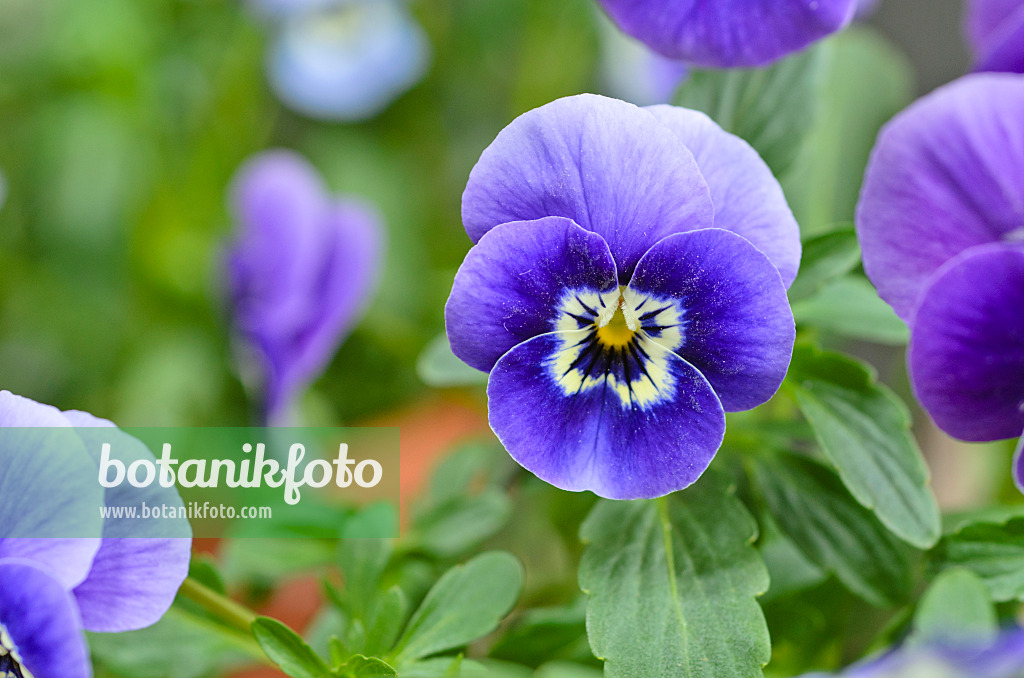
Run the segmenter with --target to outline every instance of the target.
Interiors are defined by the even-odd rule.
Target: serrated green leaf
[[[817,95],[823,72],[824,49],[819,45],[781,60],[766,68],[694,71],[680,89],[675,100],[677,105],[705,112],[726,130],[744,139],[754,147],[777,176],[792,165],[818,112]]]
[[[1003,522],[980,522],[964,524],[959,530],[944,537],[932,553],[933,560],[941,567],[960,566],[971,570],[985,583],[995,601],[1024,600],[1024,517],[1011,517]]]
[[[987,587],[977,575],[965,568],[949,568],[937,576],[920,600],[913,621],[913,633],[908,642],[917,644],[961,642],[987,643],[996,637],[999,628],[997,614]]]
[[[836,353],[822,352],[810,347],[797,347],[790,376],[798,404],[809,422],[824,453],[835,466],[848,489],[862,505],[874,511],[883,524],[900,538],[919,548],[927,548],[935,544],[941,533],[941,521],[937,502],[929,486],[928,468],[910,430],[911,418],[905,406],[890,390],[878,383],[872,370],[856,360]]]
[[[863,276],[851,275],[831,281],[812,296],[793,303],[793,313],[798,326],[809,326],[851,338],[889,345],[905,345],[908,339],[907,325],[895,313],[890,306],[880,299],[873,286]]]
[[[816,292],[826,283],[851,272],[861,262],[861,252],[854,228],[850,226],[816,237],[804,242],[799,273],[789,291],[790,301],[795,302],[810,296]]]
[[[398,675],[395,669],[381,659],[358,654],[352,656],[336,670],[334,675],[340,678],[393,678]]]
[[[416,364],[417,374],[424,383],[435,388],[445,388],[461,386],[478,386],[487,384],[488,374],[471,367],[466,364],[452,353],[446,334],[442,333],[433,338],[426,346],[420,354]]]
[[[780,529],[813,563],[834,574],[848,589],[868,602],[881,607],[897,603],[909,597],[911,587],[910,564],[907,549],[866,509],[856,502],[833,471],[810,459],[787,453],[760,456],[755,463],[755,483],[766,505]]]
[[[605,675],[610,678],[642,676],[646,678],[722,678],[759,676],[770,655],[770,640],[763,615],[755,598],[768,588],[768,574],[753,544],[757,532],[755,522],[723,478],[708,472],[693,487],[656,501],[600,501],[582,525],[580,536],[587,546],[580,565],[580,586],[588,596],[587,626],[594,654],[605,661]]]
[[[313,651],[298,634],[277,620],[266,617],[259,617],[252,624],[252,633],[267,655],[284,673],[293,678],[331,678],[331,672],[324,662]]]
[[[491,632],[514,605],[522,588],[523,570],[516,558],[507,552],[494,551],[483,554],[446,572],[430,591],[411,619],[393,653],[397,665],[465,645]]]

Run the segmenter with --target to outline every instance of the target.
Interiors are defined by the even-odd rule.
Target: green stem
[[[212,615],[230,627],[238,630],[245,634],[250,636],[252,622],[256,620],[257,615],[249,609],[189,577],[185,581],[179,591],[181,595],[197,604]]]

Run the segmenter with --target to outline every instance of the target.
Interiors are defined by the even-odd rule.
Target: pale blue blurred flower
[[[424,76],[430,61],[430,47],[423,30],[411,15],[402,0],[259,0],[257,6],[261,11],[279,22],[268,56],[267,71],[271,87],[284,104],[299,113],[322,120],[351,122],[373,118]]]
[[[686,79],[688,68],[684,63],[661,55],[637,40],[623,33],[603,14],[599,18],[601,33],[601,53],[600,74],[602,90],[609,95],[642,106],[670,103],[682,82]]]

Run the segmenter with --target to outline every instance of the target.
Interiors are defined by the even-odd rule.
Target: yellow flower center
[[[619,305],[609,320],[598,322],[597,337],[600,342],[607,347],[618,348],[627,346],[632,340],[635,334],[635,330],[631,328],[625,316],[622,306],[623,302],[620,297]]]

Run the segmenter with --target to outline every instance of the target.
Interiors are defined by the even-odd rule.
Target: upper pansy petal
[[[466,363],[480,370],[489,371],[505,352],[529,338],[559,329],[580,329],[581,323],[590,324],[618,302],[618,285],[615,266],[606,241],[563,217],[549,217],[533,221],[502,224],[486,233],[467,255],[457,274],[445,310],[446,329],[453,352]]]
[[[659,105],[647,109],[678,136],[693,154],[698,166],[708,185],[715,208],[714,227],[731,231],[742,236],[765,254],[779,270],[788,289],[798,273],[801,255],[801,244],[799,227],[778,181],[762,158],[747,142],[723,129],[703,113],[679,107]]]
[[[1024,313],[1024,247],[992,245],[970,251],[952,261],[938,273],[924,294],[916,315],[908,351],[908,364],[916,395],[939,427],[951,435],[964,440],[979,441],[1016,437],[1024,428]]]
[[[977,52],[983,52],[994,40],[998,40],[999,33],[1007,21],[1023,7],[1021,0],[968,0],[966,4],[966,31],[968,39],[973,49]]]
[[[1015,13],[1003,24],[998,33],[993,36],[993,40],[979,55],[975,68],[980,71],[1024,73],[1024,4],[1021,4]]]
[[[621,283],[628,280],[637,261],[655,242],[670,234],[712,226],[714,213],[709,190],[688,148],[650,113],[628,103],[593,95],[580,95],[564,98],[525,113],[504,129],[483,153],[471,173],[463,196],[462,215],[467,232],[474,243],[496,225],[514,221],[528,221],[550,216],[565,217],[605,238],[617,265]]]
[[[725,428],[724,412],[716,395],[701,373],[669,350],[640,337],[633,348],[614,351],[599,348],[589,330],[544,334],[518,345],[499,359],[488,381],[489,415],[491,426],[513,458],[539,478],[559,488],[572,491],[588,490],[612,500],[659,497],[690,485],[703,473],[721,444]]]
[[[1024,85],[1024,79],[1014,74],[979,74],[968,76],[942,88],[909,107],[883,129],[869,162],[857,212],[857,228],[866,271],[881,295],[906,320],[910,320],[919,297],[931,275],[947,261],[969,247],[1000,241],[1024,239]]]
[[[763,65],[804,47],[842,28],[851,20],[857,4],[855,0],[681,0],[600,0],[609,14],[623,30],[668,57],[680,59],[705,67],[731,67]]]
[[[0,558],[0,627],[13,643],[17,662],[35,678],[91,678],[92,673],[85,641],[74,601],[62,584],[48,572],[36,564],[25,560]]]
[[[641,261],[624,295],[624,306],[652,338],[677,353],[706,377],[721,400],[726,411],[746,410],[766,402],[777,391],[788,369],[795,339],[795,323],[780,274],[765,255],[740,236],[720,229],[707,229],[668,237],[653,247]],[[663,307],[673,307],[672,323],[663,322]]]

